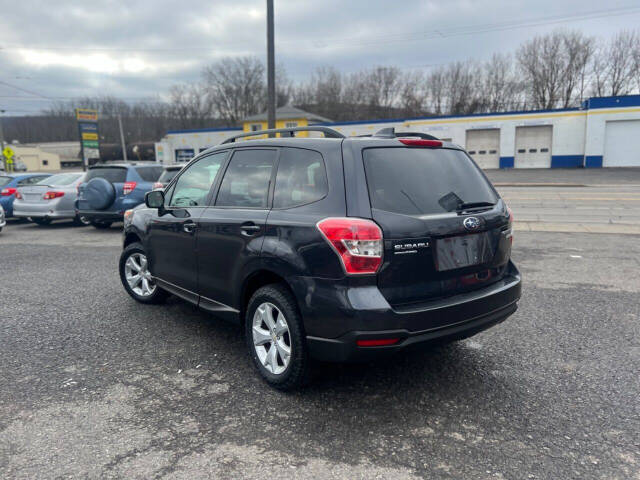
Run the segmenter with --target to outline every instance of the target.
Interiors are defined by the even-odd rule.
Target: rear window
[[[496,195],[487,181],[466,154],[458,150],[415,148],[372,148],[364,150],[363,156],[371,204],[374,209],[409,215],[437,214],[454,211],[463,203],[480,202],[497,203]]]
[[[180,169],[172,169],[170,170],[164,170],[160,176],[158,180],[158,182],[165,184],[168,184],[180,171]]]
[[[89,170],[85,179],[85,183],[94,178],[103,178],[108,181],[112,183],[122,183],[126,182],[127,169],[122,167],[106,167],[104,168],[94,168]]]
[[[136,170],[142,179],[147,182],[156,182],[160,176],[163,172],[163,167],[158,166],[156,167],[137,167]]]
[[[70,185],[80,178],[81,173],[65,173],[51,176],[39,181],[37,184],[52,186],[63,186]]]
[[[10,183],[13,179],[13,177],[5,176],[0,176],[0,187],[4,186]]]

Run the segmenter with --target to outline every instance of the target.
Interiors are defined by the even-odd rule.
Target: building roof
[[[295,107],[287,105],[276,109],[276,119],[280,120],[297,119],[303,118],[309,121],[320,122],[331,122],[330,119],[311,113],[305,111]],[[243,122],[263,121],[267,121],[267,112],[263,112],[263,113],[250,116],[243,119]]]

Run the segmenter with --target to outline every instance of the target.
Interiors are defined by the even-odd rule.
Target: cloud
[[[3,27],[0,33],[0,80],[52,98],[107,94],[136,99],[165,93],[171,84],[196,80],[203,66],[225,56],[242,55],[265,56],[265,0],[165,0],[43,1],[13,2],[3,9]],[[572,22],[562,21],[501,30],[490,27],[516,19],[551,18],[604,9],[601,3],[591,0],[560,2],[553,0],[526,1],[488,0],[408,0],[400,4],[386,1],[345,0],[276,0],[276,57],[294,80],[305,79],[317,66],[332,65],[347,72],[374,65],[388,64],[410,69],[470,58],[485,59],[495,52],[513,51],[518,44],[534,35],[560,27],[581,29],[590,34],[608,36],[623,28],[634,29],[640,17],[640,11],[623,16],[604,16]],[[40,108],[51,101],[0,84],[0,104],[17,114]],[[607,4],[610,10],[635,4]],[[464,33],[464,27],[476,26],[476,33]]]

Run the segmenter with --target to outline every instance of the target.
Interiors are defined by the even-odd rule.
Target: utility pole
[[[267,112],[268,128],[271,129],[275,128],[276,93],[275,92],[275,62],[274,39],[274,5],[273,0],[267,0],[267,91],[268,95],[267,104]],[[270,136],[274,136],[272,133]]]
[[[118,114],[118,120],[120,136],[121,141],[121,145],[123,153],[123,159],[126,163],[128,161],[126,147],[123,131],[122,123],[120,114]]]
[[[4,157],[4,153],[5,143],[3,129],[3,115],[5,112],[5,110],[1,108],[0,113],[0,147],[1,145],[0,154],[0,161],[2,161],[5,171],[8,171],[6,160]]]

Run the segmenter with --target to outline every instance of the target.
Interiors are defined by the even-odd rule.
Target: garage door
[[[514,164],[514,168],[550,168],[551,162],[552,126],[529,126],[525,127],[516,127],[516,150]]]
[[[640,120],[629,120],[627,121],[607,121],[605,127],[605,146],[603,160],[603,166],[607,167],[640,166]]]
[[[500,152],[499,154],[500,133],[500,129],[481,129],[477,130],[466,130],[466,149],[480,167],[484,169],[499,168]]]

